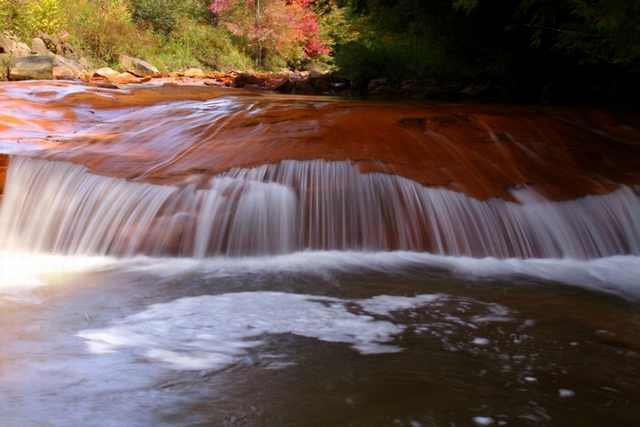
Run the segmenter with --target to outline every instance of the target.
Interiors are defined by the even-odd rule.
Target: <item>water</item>
[[[382,173],[361,173],[351,162],[289,161],[248,169],[233,169],[212,178],[203,178],[185,186],[157,185],[93,175],[83,167],[61,162],[14,157],[8,169],[5,199],[0,214],[0,246],[12,251],[30,251],[80,255],[173,255],[197,257],[216,255],[244,256],[290,253],[303,250],[407,250],[459,256],[510,258],[563,258],[588,259],[607,256],[640,254],[640,198],[632,188],[623,185],[613,193],[560,202],[546,200],[532,189],[525,187],[512,191],[517,203],[494,198],[484,202],[449,190],[425,187],[409,179]]]
[[[0,291],[0,346],[0,412],[6,426],[245,426],[352,425],[359,426],[474,425],[490,420],[496,425],[534,425],[637,426],[640,389],[640,313],[636,303],[640,288],[632,279],[618,284],[624,298],[587,290],[589,285],[640,265],[634,256],[571,263],[551,260],[475,260],[410,253],[311,252],[273,257],[196,259],[114,258],[83,259],[77,266],[71,261],[77,258],[22,254],[39,286],[20,287],[21,279],[14,277],[14,286]]]
[[[12,154],[0,210],[0,426],[4,427],[407,426],[636,426],[640,424],[640,221],[637,130],[604,114],[494,106],[391,105],[277,96],[206,88],[165,87],[109,90],[61,82],[0,85],[0,151]]]

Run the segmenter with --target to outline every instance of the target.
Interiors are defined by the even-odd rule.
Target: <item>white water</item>
[[[483,280],[492,279],[531,279],[544,282],[561,283],[616,295],[631,299],[640,299],[640,256],[616,256],[591,260],[527,259],[509,259],[454,257],[412,252],[381,252],[309,251],[285,255],[254,257],[217,257],[204,260],[191,258],[164,258],[136,257],[121,259],[98,257],[64,256],[27,253],[0,253],[0,301],[38,302],[33,293],[38,288],[52,285],[61,277],[78,274],[106,271],[137,273],[164,280],[178,280],[195,276],[206,280],[247,275],[247,280],[273,274],[300,277],[309,276],[320,283],[335,282],[344,273],[364,273],[385,274],[399,276],[442,271],[466,281],[475,281],[480,285]],[[371,306],[369,312],[376,313],[375,308]]]
[[[172,369],[185,370],[220,369],[238,362],[252,349],[264,344],[265,335],[290,334],[333,343],[346,343],[362,354],[398,353],[402,348],[391,343],[405,330],[406,326],[395,321],[392,313],[427,307],[435,319],[427,324],[418,324],[413,327],[426,330],[437,327],[447,329],[463,325],[472,331],[482,323],[512,321],[508,308],[495,304],[488,304],[464,298],[459,301],[450,296],[439,294],[427,294],[410,297],[383,295],[361,300],[345,300],[331,297],[275,292],[242,292],[184,298],[167,303],[153,305],[139,313],[118,321],[104,329],[82,331],[77,335],[86,341],[89,351],[99,354],[128,350],[143,358],[163,364]],[[462,312],[467,312],[471,304],[482,314],[473,316],[468,321],[440,312],[439,306],[450,301],[463,308]],[[347,305],[361,309],[358,313],[351,312]]]
[[[513,194],[520,202],[514,203],[496,199],[480,201],[449,190],[428,188],[405,178],[379,173],[361,173],[350,162],[290,161],[248,169],[234,169],[211,179],[202,188],[192,185],[183,187],[155,185],[93,175],[83,167],[60,162],[13,157],[10,164],[0,215],[0,249],[10,251],[47,252],[77,255],[173,255],[203,257],[218,254],[236,256],[290,253],[306,249],[383,251],[392,250],[426,251],[444,255],[508,258],[567,258],[586,259],[617,255],[640,255],[640,199],[633,189],[624,186],[609,194],[561,202],[545,201],[531,189],[519,190]]]

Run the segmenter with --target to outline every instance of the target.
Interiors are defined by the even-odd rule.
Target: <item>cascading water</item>
[[[0,215],[0,248],[11,251],[38,251],[80,255],[173,255],[203,257],[219,254],[236,256],[287,253],[306,249],[339,250],[414,250],[446,255],[507,258],[591,258],[622,254],[640,254],[640,198],[632,188],[623,186],[613,193],[560,202],[546,201],[529,187],[512,192],[518,203],[495,199],[480,201],[449,190],[425,187],[406,178],[380,173],[362,173],[352,162],[288,161],[247,169],[232,169],[201,184],[178,187],[136,182],[90,174],[84,167],[62,162],[13,157],[10,164]]]

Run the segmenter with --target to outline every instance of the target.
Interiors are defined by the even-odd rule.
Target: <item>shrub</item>
[[[232,69],[246,69],[251,68],[252,62],[249,56],[235,45],[229,33],[221,28],[202,23],[186,18],[182,18],[175,29],[151,59],[159,67],[165,69],[175,69],[193,67],[198,67],[227,70]]]
[[[133,20],[137,23],[150,27],[157,32],[167,35],[176,29],[176,27],[181,19],[185,18],[205,22],[210,15],[207,5],[208,5],[208,0],[131,0],[131,7]]]
[[[16,31],[16,20],[17,20],[20,2],[16,0],[0,0],[0,30]]]
[[[27,2],[25,6],[23,23],[24,27],[22,32],[28,37],[33,36],[41,32],[54,35],[60,33],[64,28],[66,23],[61,0],[32,0]]]
[[[93,57],[99,61],[114,65],[118,60],[118,55],[125,53],[135,55],[146,51],[153,50],[158,43],[158,38],[149,32],[137,28],[133,22],[126,0],[66,0],[68,10],[75,11],[69,14],[69,31],[75,44],[79,46],[86,52],[90,52]]]

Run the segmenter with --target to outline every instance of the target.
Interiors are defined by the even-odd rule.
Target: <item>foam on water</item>
[[[45,254],[11,253],[0,251],[0,301],[27,302],[37,302],[32,293],[34,289],[48,284],[54,278],[61,278],[67,275],[100,270],[114,265],[116,260],[104,257],[93,257],[50,255]]]
[[[240,359],[251,348],[262,344],[261,337],[265,334],[278,334],[289,333],[328,342],[347,343],[360,352],[366,354],[400,351],[398,347],[388,344],[395,336],[403,331],[403,327],[384,320],[377,320],[366,314],[359,315],[349,312],[345,306],[346,301],[332,298],[273,292],[253,292],[183,298],[167,304],[155,305],[136,315],[129,317],[107,329],[83,331],[78,335],[87,341],[90,351],[97,353],[111,352],[121,349],[132,349],[149,359],[161,362],[172,368],[181,370],[220,369]],[[420,300],[415,300],[414,305],[420,304]]]
[[[394,313],[418,309],[427,310],[432,319],[428,323],[410,326],[418,330],[427,331],[450,346],[449,338],[440,334],[440,329],[449,330],[463,328],[474,330],[485,320],[455,318],[439,309],[448,302],[461,306],[466,313],[471,305],[485,314],[495,313],[498,307],[501,314],[493,317],[491,321],[502,322],[511,321],[510,312],[506,307],[438,294],[419,295],[412,297],[383,295],[361,300],[348,300],[328,297],[277,292],[244,292],[183,298],[167,303],[154,305],[139,313],[116,322],[112,326],[102,329],[81,331],[78,336],[86,340],[89,351],[98,354],[125,351],[177,370],[220,369],[240,361],[253,348],[260,346],[269,334],[291,334],[331,343],[346,343],[361,354],[395,353],[403,349],[393,343],[396,337],[408,328],[407,324],[396,321]]]
[[[103,257],[66,256],[26,253],[0,252],[0,294],[4,299],[28,295],[33,289],[48,284],[49,277],[100,270],[105,268],[142,273],[165,278],[195,274],[205,278],[270,274],[309,274],[328,281],[343,273],[373,273],[402,275],[432,270],[443,271],[466,280],[479,281],[487,279],[517,279],[526,278],[581,287],[596,291],[609,293],[632,299],[640,298],[640,256],[619,256],[588,260],[554,259],[509,259],[454,257],[412,252],[354,252],[332,251],[305,251],[287,255],[256,257],[218,257],[209,259],[132,257],[119,259]],[[379,300],[374,299],[367,303],[370,313],[376,313],[375,303]],[[402,300],[395,298],[393,302],[401,308]]]
[[[640,256],[618,256],[587,260],[563,259],[509,259],[456,257],[404,251],[386,252],[312,251],[305,251],[292,254],[266,257],[222,257],[203,260],[178,258],[162,259],[139,257],[121,261],[121,267],[143,271],[164,276],[196,271],[206,277],[230,276],[245,274],[261,274],[273,272],[285,274],[314,274],[328,280],[341,273],[353,273],[410,274],[413,269],[433,269],[445,271],[462,278],[471,280],[501,278],[506,279],[528,278],[582,287],[592,290],[610,293],[630,298],[640,298]]]

